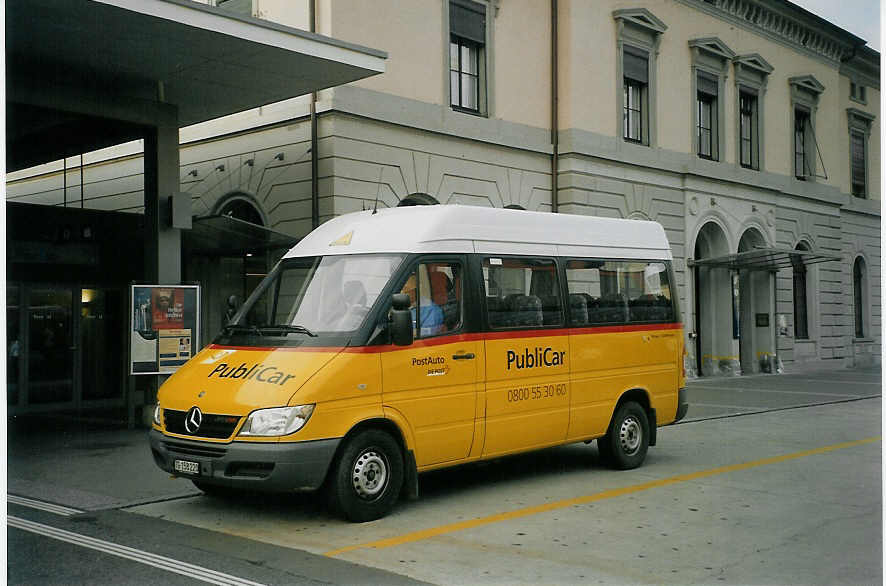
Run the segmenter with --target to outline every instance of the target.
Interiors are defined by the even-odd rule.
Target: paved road
[[[420,501],[400,503],[389,518],[356,526],[329,516],[317,496],[248,496],[232,501],[197,495],[186,482],[157,475],[141,435],[103,430],[58,438],[29,435],[10,439],[9,491],[89,511],[39,511],[17,499],[8,505],[8,578],[12,584],[87,583],[204,583],[213,576],[216,583],[395,584],[422,581],[438,584],[614,584],[637,583],[712,584],[819,584],[882,583],[881,411],[879,372],[843,371],[832,373],[697,380],[690,384],[690,413],[687,422],[659,430],[659,440],[642,468],[622,473],[601,467],[595,445],[575,445],[422,475]],[[146,553],[120,557],[120,545]],[[185,574],[170,572],[168,564],[180,563]]]

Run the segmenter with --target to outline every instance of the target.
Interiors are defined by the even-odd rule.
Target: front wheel
[[[611,467],[624,470],[636,468],[640,466],[644,460],[648,449],[649,439],[649,426],[647,414],[643,408],[635,402],[629,401],[621,405],[615,412],[606,435],[597,440],[599,452],[603,460]]]
[[[374,520],[384,516],[392,509],[398,498],[403,484],[404,472],[402,453],[398,444],[388,433],[375,429],[368,429],[359,432],[349,440],[336,461],[329,484],[329,495],[331,507],[351,522],[362,522]]]

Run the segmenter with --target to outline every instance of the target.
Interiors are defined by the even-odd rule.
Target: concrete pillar
[[[174,121],[166,121],[162,124],[149,128],[145,134],[144,159],[144,199],[146,228],[145,279],[150,282],[161,284],[179,284],[182,278],[181,255],[181,230],[170,227],[170,197],[180,189],[179,129],[176,115]]]

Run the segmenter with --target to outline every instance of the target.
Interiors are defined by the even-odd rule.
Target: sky
[[[881,0],[790,0],[795,4],[866,40],[869,47],[881,52],[880,25],[880,16]]]

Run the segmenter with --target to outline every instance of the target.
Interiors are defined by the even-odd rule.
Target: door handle
[[[452,356],[453,361],[454,360],[468,360],[476,358],[474,353],[464,353],[462,354],[456,354]]]

